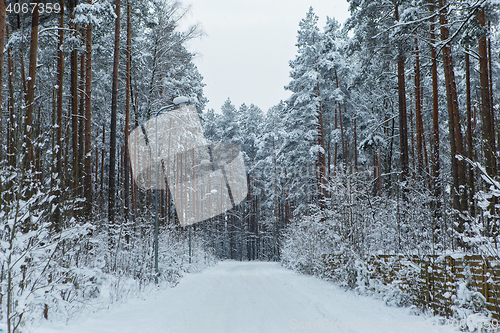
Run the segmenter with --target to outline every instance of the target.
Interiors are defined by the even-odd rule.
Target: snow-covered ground
[[[211,333],[268,332],[272,333],[305,331],[356,332],[458,332],[450,327],[442,326],[436,327],[436,318],[411,315],[409,309],[388,307],[380,300],[357,295],[351,291],[346,291],[328,282],[309,276],[305,276],[286,269],[276,263],[260,262],[241,262],[225,261],[200,273],[186,275],[176,287],[157,291],[142,299],[136,299],[71,323],[67,326],[48,323],[44,326],[33,329],[32,333],[54,333],[58,332],[73,333],[156,333],[169,332],[192,333]]]

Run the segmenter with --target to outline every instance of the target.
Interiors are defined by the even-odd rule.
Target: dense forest
[[[290,82],[285,88],[293,94],[264,113],[256,104],[234,106],[229,98],[219,110],[205,110],[204,83],[185,44],[202,33],[196,25],[182,32],[177,27],[187,11],[180,2],[172,0],[67,0],[49,12],[46,1],[34,0],[25,13],[20,1],[0,0],[0,166],[0,237],[1,243],[0,320],[8,325],[9,333],[21,328],[27,321],[54,316],[70,316],[108,289],[112,300],[125,296],[133,283],[141,289],[158,279],[175,284],[182,274],[220,259],[281,261],[285,266],[315,275],[322,268],[322,255],[335,253],[360,262],[372,253],[421,255],[460,252],[499,256],[500,226],[498,199],[500,192],[497,172],[500,132],[498,123],[499,67],[498,2],[484,0],[350,1],[350,17],[343,27],[331,16],[320,30],[317,17],[312,7],[299,24],[296,58],[290,61]],[[196,105],[208,141],[233,142],[242,149],[247,170],[248,197],[231,211],[189,227],[180,227],[170,191],[159,190],[160,272],[153,269],[154,191],[137,188],[131,173],[127,137],[133,129],[153,118],[158,110],[180,95],[188,96]],[[347,270],[345,281],[354,279]]]

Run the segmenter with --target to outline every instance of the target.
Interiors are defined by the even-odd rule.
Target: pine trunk
[[[434,197],[433,208],[434,216],[439,218],[440,214],[441,204],[439,199],[441,195],[440,172],[440,156],[439,113],[438,84],[437,61],[437,54],[435,46],[436,41],[435,26],[435,19],[433,15],[430,20],[431,57],[432,65],[431,64],[432,82],[432,100],[433,105],[432,109],[433,127],[433,133],[431,143],[432,147],[431,151],[432,169],[432,185]],[[430,7],[431,14],[433,14],[435,10],[434,0],[432,1]]]
[[[465,167],[463,161],[457,158],[457,155],[464,156],[460,123],[457,92],[454,74],[453,61],[449,37],[449,31],[447,27],[448,22],[447,17],[445,0],[439,0],[440,12],[441,40],[445,43],[442,50],[443,56],[443,63],[445,78],[449,119],[449,128],[453,185],[452,193],[453,197],[453,208],[458,211],[467,211],[467,190],[465,186],[466,182]],[[459,233],[463,231],[464,225],[464,220],[457,216],[458,224],[455,228]],[[463,242],[459,240],[458,243],[463,246]]]
[[[13,167],[16,165],[18,152],[17,151],[16,142],[17,130],[18,126],[15,126],[16,120],[15,109],[14,82],[14,64],[11,49],[10,47],[7,51],[7,60],[8,76],[9,98],[9,103],[8,101],[10,115],[9,118],[9,125],[8,129],[9,143],[8,149],[9,157],[9,165]],[[9,35],[9,28],[10,27],[6,26],[7,35]]]
[[[127,33],[126,60],[127,58],[126,67],[126,85],[125,126],[124,133],[125,138],[124,147],[125,151],[124,164],[124,201],[125,219],[128,220],[129,208],[130,203],[129,200],[130,193],[129,178],[129,146],[128,146],[130,115],[130,96],[131,76],[130,72],[131,68],[131,29],[130,6],[130,0],[127,0]]]
[[[323,150],[318,152],[317,169],[317,179],[319,190],[319,206],[324,208],[325,204],[325,195],[327,175],[326,174],[325,144],[324,134],[323,113],[322,104],[320,100],[319,104],[317,114],[318,112],[318,146]],[[320,87],[318,82],[317,86],[318,94],[318,98],[320,98]]]
[[[56,151],[56,168],[57,178],[54,203],[55,207],[53,215],[53,228],[57,231],[61,231],[61,216],[60,205],[62,181],[63,177],[62,158],[62,131],[63,123],[62,125],[63,102],[63,86],[64,64],[64,54],[62,50],[64,39],[64,6],[61,6],[60,27],[58,34],[57,57],[58,58],[57,65],[57,91],[56,114],[56,143],[55,147]]]
[[[472,117],[471,94],[470,69],[470,61],[469,50],[467,49],[465,53],[466,79],[466,93],[467,115],[467,135],[468,157],[471,161],[474,161],[473,150],[474,150],[473,143]],[[468,176],[469,198],[468,198],[470,206],[469,211],[472,217],[476,216],[475,215],[474,194],[475,194],[474,183],[474,173],[473,166],[469,164]]]
[[[489,93],[490,99],[491,121],[491,128],[493,141],[492,143],[493,147],[493,151],[497,151],[496,145],[495,124],[496,120],[495,119],[495,112],[493,100],[493,81],[492,66],[491,43],[491,39],[489,36],[488,41],[488,57],[489,79]],[[490,22],[488,22],[488,35],[490,32]],[[496,155],[495,158],[495,165],[497,164],[496,159]]]
[[[358,160],[357,141],[357,118],[354,118],[354,166],[356,173],[358,170]]]
[[[484,149],[485,163],[486,170],[489,175],[495,177],[496,173],[495,148],[495,136],[491,125],[492,123],[491,101],[490,97],[488,64],[486,35],[484,34],[479,40],[479,50],[480,80],[481,102],[481,108]],[[478,19],[481,26],[485,28],[485,15],[484,8],[481,8],[478,13]]]
[[[423,177],[424,173],[423,145],[424,140],[423,139],[424,131],[423,126],[422,109],[422,105],[420,77],[420,63],[419,54],[418,41],[419,40],[415,39],[415,51],[416,55],[415,64],[415,98],[416,106],[415,110],[416,132],[417,164],[416,172],[419,177]]]
[[[334,153],[334,172],[338,171],[337,170],[337,162],[338,148],[338,144],[337,140],[335,140]],[[337,106],[338,108],[339,109],[335,108],[335,130],[339,129],[338,128],[338,121],[340,110],[340,104],[338,101]],[[334,71],[335,73],[336,85],[337,90],[339,87],[338,77],[336,69]]]
[[[447,98],[449,121],[449,131],[451,154],[451,158],[453,182],[453,207],[458,210],[463,210],[467,200],[461,200],[461,195],[465,195],[467,191],[462,191],[461,185],[465,185],[465,171],[463,163],[456,158],[457,155],[463,155],[462,137],[459,119],[458,107],[458,103],[451,50],[449,42],[449,31],[447,27],[448,22],[446,15],[446,0],[439,0],[441,32],[441,40],[445,43],[442,50],[443,56],[443,65],[444,69]]]
[[[3,130],[2,132],[3,124],[3,87],[4,51],[3,53],[5,42],[6,15],[7,0],[0,0],[0,50],[3,52],[0,52],[0,146],[3,142]],[[3,148],[0,148],[0,162],[2,162],[4,158],[3,157]],[[0,193],[2,190],[2,184],[0,184]]]
[[[78,90],[80,91],[79,106],[79,111],[78,142],[78,177],[77,181],[78,197],[84,197],[83,187],[84,171],[84,160],[85,138],[85,109],[86,97],[85,93],[86,61],[86,53],[82,52],[80,56],[80,77],[79,86]],[[86,42],[86,38],[87,28],[81,30],[82,37],[82,41]],[[83,48],[86,45],[82,45]]]
[[[116,159],[116,127],[117,105],[118,83],[119,48],[120,42],[120,0],[116,0],[115,5],[115,12],[116,16],[115,23],[114,59],[113,63],[112,88],[111,113],[110,142],[110,160],[109,171],[108,216],[109,223],[113,223],[115,219],[115,201],[116,181],[115,177]]]
[[[77,194],[79,174],[78,155],[79,143],[78,126],[79,121],[78,112],[78,51],[75,46],[71,53],[71,70],[70,74],[71,86],[70,85],[71,94],[72,136],[72,153],[73,179],[72,188],[73,197],[77,198],[78,192]],[[74,30],[72,38],[76,38],[76,25],[73,21],[74,17],[74,10],[77,0],[72,0],[69,2],[70,28]]]
[[[91,160],[92,162],[91,153],[91,105],[92,71],[92,24],[88,23],[86,31],[86,60],[85,91],[85,147],[84,164],[85,174],[84,185],[85,207],[85,215],[90,218],[92,214],[92,169]],[[88,4],[92,4],[92,0],[88,0]]]
[[[406,100],[405,83],[405,79],[404,66],[405,58],[402,50],[399,50],[400,54],[398,60],[397,67],[398,65],[398,89],[399,111],[399,119],[400,141],[400,151],[401,156],[400,158],[401,168],[402,174],[401,172],[402,181],[406,180],[409,175],[409,159],[408,138],[407,115]],[[395,20],[399,22],[398,4],[395,7]]]
[[[20,43],[19,50],[20,63],[21,71],[21,79],[24,96],[25,100],[26,99],[27,91],[27,86],[25,69],[24,54],[24,40],[22,39]],[[21,30],[21,23],[20,14],[17,14],[17,28]]]
[[[102,147],[103,147],[101,151],[101,164],[100,183],[101,181],[100,188],[100,202],[101,206],[104,206],[105,199],[104,184],[104,179],[105,159],[105,148],[104,150],[105,144],[105,138],[106,134],[105,129],[106,128],[105,124],[103,124],[102,135]]]
[[[411,107],[409,116],[410,122],[409,133],[411,145],[411,156],[410,163],[411,161],[410,167],[412,178],[415,179],[416,162],[415,153],[415,132],[414,119],[413,110]],[[410,101],[412,98],[412,96],[410,92]],[[409,79],[411,82],[411,77]]]
[[[340,128],[341,140],[342,156],[342,160],[344,164],[346,163],[346,159],[347,159],[345,146],[344,133],[342,112],[341,107],[339,102],[339,120]]]
[[[401,55],[398,61],[398,85],[399,107],[399,120],[400,140],[401,162],[402,180],[404,181],[409,175],[409,160],[408,137],[407,117],[406,102],[405,84],[404,67],[404,56]]]
[[[26,108],[25,121],[25,141],[26,147],[23,166],[25,171],[31,170],[33,166],[33,116],[35,92],[36,71],[37,67],[38,39],[39,12],[35,10],[32,16],[31,31],[31,35],[29,72],[27,80]],[[34,2],[38,7],[39,0],[34,0]]]

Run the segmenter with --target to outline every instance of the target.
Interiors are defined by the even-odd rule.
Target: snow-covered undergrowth
[[[349,289],[354,289],[357,293],[383,299],[388,306],[407,306],[416,313],[430,310],[424,289],[416,286],[423,286],[420,262],[429,255],[437,254],[441,255],[453,254],[461,235],[457,234],[453,237],[447,235],[450,225],[449,216],[434,217],[431,210],[433,203],[424,188],[420,188],[418,184],[405,184],[394,189],[395,196],[374,196],[371,192],[371,183],[363,180],[363,175],[359,174],[349,175],[340,173],[329,185],[331,196],[322,209],[312,206],[308,213],[295,218],[287,228],[283,236],[281,259],[283,265],[296,271],[321,277]],[[486,322],[491,315],[485,306],[485,299],[472,285],[470,276],[458,282],[455,293],[449,295],[451,316],[459,320],[480,319]],[[481,236],[485,230],[477,230],[482,224],[477,221],[470,221],[466,228],[469,239],[473,234],[476,245],[469,241],[474,252],[492,255],[493,239]],[[383,262],[372,259],[374,255],[391,255],[418,259],[414,261],[410,260],[394,260],[388,259]],[[500,196],[500,191],[493,192],[488,197]],[[477,251],[478,241],[484,251]],[[336,261],[328,263],[327,257]],[[478,327],[468,326],[471,331]]]
[[[192,254],[190,259],[188,231],[180,228],[165,225],[160,228],[159,243],[159,269],[158,284],[155,283],[153,242],[153,219],[139,217],[133,222],[116,224],[110,227],[105,221],[98,223],[77,222],[74,218],[65,225],[63,230],[56,232],[40,208],[50,204],[51,196],[39,194],[29,201],[17,200],[13,206],[1,210],[1,220],[4,225],[1,236],[1,259],[0,328],[5,332],[24,332],[43,321],[70,322],[88,314],[107,308],[115,303],[122,303],[156,289],[175,286],[186,272],[198,271],[215,263],[215,258],[209,250],[205,251],[202,236],[193,230],[191,244]]]
[[[419,274],[410,264],[395,272],[395,279],[389,283],[381,279],[371,277],[378,267],[371,261],[364,258],[340,242],[341,237],[332,232],[334,223],[331,219],[322,220],[313,216],[295,220],[293,224],[288,228],[282,253],[282,264],[286,267],[302,273],[313,275],[329,280],[348,289],[353,289],[360,294],[375,296],[384,300],[390,306],[409,306],[420,303],[419,295],[409,288],[409,284],[416,283]],[[329,254],[334,254],[335,262],[328,263],[326,259]]]
[[[391,257],[386,261],[378,261],[374,257],[362,258],[353,251],[345,249],[339,251],[333,244],[332,237],[325,237],[325,229],[318,220],[310,217],[297,221],[287,230],[287,235],[292,237],[285,242],[282,254],[282,264],[286,267],[302,273],[313,275],[332,282],[345,288],[354,290],[358,295],[369,296],[383,300],[387,306],[402,307],[408,307],[411,314],[434,313],[427,302],[420,267],[409,260],[397,260],[398,256]],[[456,321],[463,331],[478,332],[491,332],[484,329],[491,320],[491,313],[487,310],[485,297],[473,285],[469,270],[464,281],[458,283],[455,294],[449,293],[451,317],[447,319],[440,318],[444,322]],[[335,254],[329,257],[326,253]],[[323,225],[329,225],[323,220]]]

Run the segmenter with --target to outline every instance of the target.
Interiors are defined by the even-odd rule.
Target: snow
[[[176,106],[177,105],[184,103],[188,103],[189,102],[189,98],[184,96],[180,96],[175,98],[174,97],[173,102]]]
[[[199,273],[187,274],[175,288],[157,290],[142,299],[135,299],[126,304],[115,305],[111,308],[94,314],[87,318],[72,322],[67,326],[62,323],[45,323],[42,327],[32,328],[32,333],[92,333],[118,332],[122,333],[201,332],[233,333],[244,332],[271,332],[275,333],[311,330],[342,332],[458,332],[451,327],[439,326],[437,318],[412,315],[411,309],[387,307],[382,301],[358,295],[351,291],[346,291],[329,282],[313,277],[299,274],[282,267],[278,263],[260,262],[244,262],[224,261]]]

